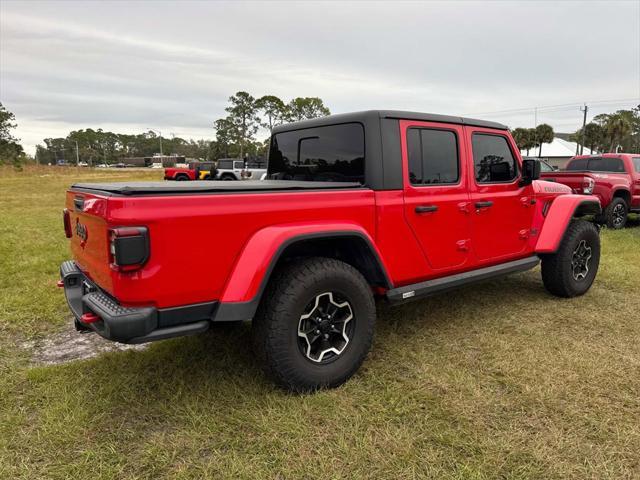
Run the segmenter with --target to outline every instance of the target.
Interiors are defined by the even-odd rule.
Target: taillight
[[[111,265],[113,269],[124,272],[137,270],[142,267],[149,257],[150,251],[148,233],[147,227],[118,227],[109,229],[109,244]]]
[[[583,193],[585,194],[589,194],[593,193],[594,185],[595,187],[595,182],[592,178],[588,177],[587,176],[584,180],[583,185]]]
[[[65,234],[66,238],[71,238],[72,236],[72,232],[70,214],[69,210],[65,208],[63,211],[63,219]]]

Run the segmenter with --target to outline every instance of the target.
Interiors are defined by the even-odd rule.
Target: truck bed
[[[248,180],[246,181],[202,181],[180,182],[121,182],[99,183],[77,183],[72,185],[71,190],[110,196],[117,195],[137,196],[144,195],[167,195],[190,194],[221,193],[264,192],[302,190],[344,189],[365,188],[358,182],[322,182],[279,180]]]

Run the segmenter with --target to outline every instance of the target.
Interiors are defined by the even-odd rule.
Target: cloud
[[[127,2],[1,2],[0,7],[0,98],[16,115],[20,127],[16,133],[30,149],[47,136],[64,136],[71,129],[94,127],[132,133],[149,127],[196,136],[213,136],[212,121],[223,114],[228,96],[241,89],[256,95],[274,94],[286,99],[296,96],[321,96],[334,112],[378,108],[397,108],[449,114],[480,113],[539,105],[575,103],[592,100],[640,98],[640,4],[629,2],[544,3],[540,2],[431,2],[427,3],[271,2]],[[581,119],[578,108],[541,112],[539,118],[565,130],[576,129]],[[533,123],[532,111],[483,115],[515,126]],[[639,103],[631,101],[598,107],[609,110]]]

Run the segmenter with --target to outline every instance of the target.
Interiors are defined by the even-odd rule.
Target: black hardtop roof
[[[294,122],[277,126],[273,129],[273,133],[344,123],[358,122],[365,123],[372,120],[381,118],[396,119],[413,120],[475,126],[507,130],[507,126],[497,122],[454,116],[426,113],[392,110],[369,110],[364,111],[330,115],[328,116]]]

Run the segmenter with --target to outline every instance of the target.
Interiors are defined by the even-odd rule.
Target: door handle
[[[434,205],[422,205],[420,206],[416,206],[415,208],[415,212],[419,214],[425,213],[429,213],[434,212],[438,210],[438,206]]]
[[[493,201],[479,201],[481,202],[476,202],[475,205],[476,208],[489,208],[493,206]]]

